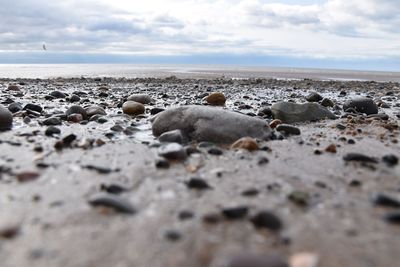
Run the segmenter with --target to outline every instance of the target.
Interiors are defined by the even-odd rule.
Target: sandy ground
[[[400,226],[385,222],[382,217],[397,209],[376,207],[370,200],[377,193],[387,193],[398,197],[400,189],[400,166],[389,167],[381,161],[376,164],[347,163],[342,159],[346,153],[355,152],[379,158],[389,154],[399,155],[398,130],[388,130],[388,125],[397,125],[396,108],[393,104],[391,109],[383,110],[391,116],[390,122],[374,121],[352,123],[346,118],[336,120],[297,124],[303,133],[298,137],[289,137],[285,140],[261,142],[268,149],[252,152],[223,149],[223,155],[216,156],[205,153],[191,155],[186,161],[173,163],[169,169],[156,169],[157,149],[147,145],[146,141],[154,139],[149,133],[149,115],[142,118],[131,118],[117,113],[118,107],[109,106],[110,121],[100,126],[63,123],[61,137],[73,132],[80,139],[87,137],[104,139],[105,145],[88,149],[68,148],[58,152],[53,147],[57,139],[43,136],[44,127],[36,124],[26,125],[16,116],[13,131],[0,133],[0,165],[1,169],[0,192],[0,232],[10,229],[15,230],[15,236],[0,238],[0,262],[2,267],[39,266],[99,266],[136,266],[169,267],[198,266],[223,267],[235,255],[243,253],[278,254],[285,258],[300,252],[311,252],[320,258],[319,266],[330,267],[398,267],[400,258]],[[234,98],[226,106],[233,109],[233,101],[254,92],[251,102],[255,110],[266,94],[272,99],[284,99],[295,92],[297,99],[311,87],[275,81],[271,84],[239,85],[226,82],[206,81],[193,91],[184,90],[183,81],[145,81],[126,82],[108,81],[109,86],[116,90],[105,101],[111,102],[121,94],[144,91],[158,97],[163,91],[180,92],[184,96],[212,87]],[[137,210],[136,214],[128,215],[90,206],[87,200],[100,191],[101,185],[118,184],[129,189],[120,196],[130,202]],[[368,94],[376,86],[385,86],[375,97],[382,97],[385,91],[395,90],[394,98],[398,99],[398,84],[362,84],[355,88],[354,83],[329,84],[307,81],[326,96],[337,96],[341,89],[353,94]],[[37,95],[56,89],[55,81],[28,81],[25,86],[23,101],[37,100],[49,109],[65,110],[70,103],[48,103]],[[281,219],[284,228],[277,232],[256,229],[248,218],[263,210],[271,211]],[[103,135],[118,120],[124,125],[134,122],[143,130],[131,136],[118,135],[110,140]],[[95,91],[100,82],[79,80],[62,83],[61,89],[65,92],[78,88]],[[228,220],[221,215],[222,208],[247,206],[250,214],[238,220]],[[189,190],[185,184],[191,177],[202,177],[213,189],[204,191]],[[288,195],[294,191],[306,192],[309,197],[307,205],[299,205],[288,199]],[[33,181],[21,183],[16,178],[17,174],[26,171],[36,172],[41,175]],[[84,167],[88,165],[109,168],[108,174]],[[178,217],[184,211],[190,211],[194,216],[184,221]],[[249,197],[241,194],[248,189],[257,189],[259,194]],[[337,153],[324,152],[329,144],[337,145]],[[340,130],[335,127],[339,122],[347,126],[347,130]],[[39,144],[44,148],[43,152],[35,152],[33,148]],[[259,165],[259,158],[269,158],[269,163]],[[276,94],[264,91],[275,85]],[[206,222],[204,217],[214,217],[215,223]],[[172,102],[178,106],[182,99],[175,98]],[[279,91],[283,86],[291,89],[287,92]],[[348,144],[347,139],[354,139],[356,144]],[[314,154],[316,149],[322,151],[321,155]],[[157,93],[152,89],[161,86]]]

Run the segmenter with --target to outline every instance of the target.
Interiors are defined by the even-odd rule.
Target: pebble
[[[10,86],[9,84],[7,90],[10,91],[20,91],[20,89],[18,85],[14,84],[10,84]]]
[[[211,188],[207,182],[204,179],[200,178],[191,178],[190,180],[186,182],[187,187],[191,189],[204,190],[206,190],[211,189]]]
[[[47,136],[50,136],[57,135],[61,133],[61,130],[59,128],[52,126],[51,126],[47,128],[45,132],[46,137]]]
[[[386,165],[390,167],[394,167],[394,166],[398,165],[399,161],[399,158],[395,155],[386,155],[384,156],[383,156],[382,160]]]
[[[8,110],[13,113],[15,113],[21,111],[23,108],[21,104],[16,102],[11,103],[8,107]]]
[[[217,156],[223,155],[223,151],[219,148],[215,147],[212,147],[207,150],[208,154],[212,155]]]
[[[392,224],[400,225],[400,212],[393,212],[389,213],[384,216],[384,220],[389,223]]]
[[[365,155],[360,153],[347,153],[343,158],[343,160],[348,162],[351,161],[361,162],[370,163],[378,163],[378,160],[375,158],[368,156]]]
[[[247,215],[249,210],[247,206],[237,206],[239,207],[234,207],[224,208],[222,211],[222,213],[226,219],[232,220],[236,220],[245,218]]]
[[[317,103],[309,103],[299,104],[288,102],[282,102],[278,103],[275,103],[271,108],[273,115],[274,119],[278,119],[285,123],[292,123],[299,122],[312,121],[324,119],[336,119],[335,115],[327,109]]]
[[[169,161],[163,158],[159,158],[155,160],[155,164],[156,168],[163,169],[167,169],[171,166],[170,165]]]
[[[12,239],[16,237],[19,234],[20,230],[20,225],[18,224],[12,223],[14,224],[5,224],[4,222],[4,225],[0,225],[0,240],[3,239]]]
[[[226,98],[224,94],[219,92],[214,92],[203,99],[209,104],[215,106],[224,106],[226,101]]]
[[[111,184],[107,185],[105,184],[101,184],[100,189],[102,191],[104,191],[111,194],[117,194],[117,195],[127,191],[129,190],[123,186],[116,184]]]
[[[328,147],[326,147],[325,151],[331,153],[337,153],[337,148],[335,144],[333,144],[329,145]]]
[[[153,115],[155,115],[159,113],[164,111],[166,109],[160,108],[154,107],[156,108],[152,108],[150,111],[150,114]]]
[[[309,102],[318,102],[322,100],[324,98],[321,95],[316,92],[311,92],[310,94],[306,96],[306,100]]]
[[[158,140],[161,142],[169,142],[183,144],[185,139],[183,135],[181,130],[171,130],[173,131],[166,132],[162,134],[158,137]]]
[[[277,131],[282,133],[286,135],[301,135],[301,130],[297,127],[291,125],[285,124],[281,124],[276,127],[276,129]]]
[[[289,200],[296,204],[300,206],[308,206],[310,201],[310,197],[309,193],[302,191],[295,191],[291,193],[290,193],[288,197]]]
[[[381,193],[379,193],[373,197],[372,200],[373,204],[377,206],[391,207],[396,208],[400,208],[400,201],[399,199],[389,195]]]
[[[43,122],[42,120],[43,125],[49,126],[53,126],[60,125],[62,124],[60,119],[56,117],[51,117],[47,119],[46,118]]]
[[[58,99],[65,98],[66,98],[66,96],[63,92],[57,91],[52,91],[50,94],[51,96]]]
[[[138,102],[130,101],[128,101],[123,104],[122,109],[124,113],[130,115],[135,116],[140,115],[145,113],[145,109],[144,105]]]
[[[16,177],[17,180],[22,183],[29,182],[33,181],[39,178],[40,174],[36,172],[30,171],[25,171],[27,172],[22,172],[17,174]]]
[[[335,105],[335,103],[331,100],[328,98],[324,98],[323,100],[322,98],[321,104],[322,106],[327,107],[334,107]]]
[[[169,144],[162,145],[158,150],[158,154],[163,157],[169,160],[184,160],[187,158],[187,154],[186,151],[183,146],[177,143],[167,143]]]
[[[253,223],[256,228],[262,229],[264,228],[273,231],[278,231],[282,229],[282,223],[279,217],[276,216],[276,215],[269,211],[263,211],[258,213],[253,217],[249,220]]]
[[[39,105],[28,103],[30,104],[26,104],[23,109],[24,110],[30,110],[40,113],[42,112],[43,108]]]
[[[318,267],[319,265],[319,261],[320,261],[319,257],[316,253],[306,252],[299,252],[301,253],[297,253],[291,256],[289,261],[290,263],[290,267]]]
[[[370,98],[360,97],[361,98],[356,98],[345,102],[343,106],[343,110],[345,111],[352,108],[353,109],[360,113],[364,113],[368,115],[373,114],[378,114],[378,107],[375,102],[371,99]]]
[[[149,104],[154,101],[153,100],[149,95],[143,94],[133,94],[127,98],[127,101],[131,101],[143,104],[143,105],[148,104]]]
[[[80,114],[75,113],[77,114],[72,114],[67,117],[67,121],[77,123],[81,123],[79,122],[83,121],[83,116]]]
[[[289,266],[286,260],[280,256],[276,255],[267,255],[243,254],[241,255],[237,255],[232,257],[229,261],[226,267],[289,267]]]
[[[271,129],[274,129],[279,125],[283,123],[282,121],[278,119],[273,119],[275,120],[271,121],[269,125]]]
[[[102,194],[104,193],[93,196],[87,202],[91,205],[95,207],[101,206],[111,208],[120,213],[132,214],[136,213],[136,209],[126,200],[116,195],[112,194]]]
[[[100,115],[104,116],[108,114],[106,112],[102,107],[95,105],[93,105],[85,109],[86,113],[88,118],[90,118],[95,115]]]
[[[88,117],[86,110],[82,107],[77,105],[72,105],[74,106],[69,107],[65,114],[67,115],[65,116],[69,116],[73,114],[81,114],[83,119],[86,120]]]
[[[247,137],[243,137],[231,145],[231,149],[243,149],[251,152],[259,150],[260,148],[257,142],[254,138]]]
[[[12,128],[13,122],[13,117],[11,112],[6,108],[2,105],[0,105],[0,131],[4,131],[9,130]]]
[[[230,144],[243,137],[248,137],[257,138],[263,140],[268,140],[271,135],[271,130],[266,122],[263,120],[251,117],[235,112],[228,111],[213,107],[199,106],[184,106],[176,108],[171,108],[157,115],[153,122],[152,129],[154,136],[159,136],[163,133],[173,130],[180,129],[185,136],[192,140],[200,142],[205,141],[219,143]]]

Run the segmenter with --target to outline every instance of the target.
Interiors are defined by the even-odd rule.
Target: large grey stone
[[[271,108],[272,112],[275,119],[279,119],[285,123],[290,123],[310,121],[325,119],[327,118],[332,119],[336,119],[336,116],[326,108],[316,103],[309,103],[299,104],[288,102],[282,102],[274,104]]]
[[[12,128],[13,118],[12,113],[6,108],[2,105],[0,105],[0,131],[3,131],[8,130]]]
[[[155,136],[159,136],[165,132],[179,129],[186,136],[191,140],[200,141],[207,141],[217,143],[232,143],[243,137],[250,137],[268,140],[271,134],[271,130],[266,121],[234,112],[212,107],[198,106],[184,106],[167,110],[158,114],[153,121],[152,129]]]
[[[356,110],[357,112],[364,113],[368,115],[373,114],[378,114],[378,107],[374,101],[372,99],[364,97],[359,97],[361,98],[356,98],[348,101],[344,103],[343,108],[345,110],[352,108]]]

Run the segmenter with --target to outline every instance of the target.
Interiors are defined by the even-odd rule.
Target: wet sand
[[[399,83],[389,83],[300,80],[296,81],[253,79],[246,80],[218,79],[109,79],[104,79],[0,80],[1,103],[7,107],[13,100],[22,104],[35,103],[44,108],[39,114],[15,112],[12,131],[0,132],[0,258],[4,267],[23,266],[172,266],[202,266],[219,267],[226,266],[236,254],[277,254],[285,260],[301,252],[308,252],[319,258],[319,266],[330,267],[346,266],[359,267],[371,266],[398,267],[400,247],[400,225],[383,220],[386,215],[400,212],[399,208],[376,205],[372,200],[376,194],[386,194],[398,199],[400,195],[400,165],[389,166],[382,158],[388,155],[400,155],[398,117],[400,112]],[[279,101],[305,102],[305,96],[313,90],[337,103],[338,119],[293,124],[301,130],[301,136],[284,136],[283,140],[259,141],[260,150],[253,152],[230,149],[225,146],[215,146],[222,151],[222,155],[212,155],[200,146],[200,153],[191,154],[185,161],[171,162],[168,169],[156,168],[157,142],[151,131],[151,112],[155,107],[164,109],[190,104],[203,104],[202,96],[216,91],[224,93],[227,99],[225,109],[237,111],[251,116],[257,116],[259,110]],[[89,200],[110,185],[118,185],[125,189],[119,196],[133,205],[136,211],[132,215],[119,213],[107,208],[90,206]],[[369,96],[379,105],[379,112],[389,114],[389,120],[372,119],[360,114],[346,115],[341,108],[344,102],[358,96]],[[89,106],[94,104],[102,106],[107,113],[105,120],[76,123],[65,121],[62,115],[72,105]],[[134,117],[122,114],[121,105],[126,97],[135,93],[143,93],[153,97],[154,103],[146,105],[146,114]],[[280,230],[257,229],[251,219],[263,210],[273,213],[283,223]],[[58,115],[61,119],[61,134],[50,137],[43,134],[48,126],[40,125],[45,118]],[[377,163],[347,162],[342,159],[347,153],[360,153],[377,159]],[[192,190],[186,184],[194,176],[206,181],[211,190]],[[238,218],[227,218],[222,211],[226,209],[246,207],[248,212]],[[62,149],[56,149],[55,143],[72,133],[77,139]],[[66,94],[66,98],[53,98],[45,97],[56,90]],[[20,91],[8,91],[7,86],[13,82],[19,83]],[[81,92],[79,101],[74,103],[68,101],[73,93]],[[337,153],[325,151],[333,143]],[[122,127],[122,131],[110,130],[116,124]],[[193,142],[189,146],[198,147],[199,143]],[[33,179],[21,179],[21,174]],[[273,119],[263,116],[268,123]]]

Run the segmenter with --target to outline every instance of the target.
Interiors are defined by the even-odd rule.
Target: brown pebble
[[[226,101],[226,97],[222,93],[218,92],[215,92],[206,97],[205,100],[208,104],[216,106],[224,106]]]
[[[255,151],[259,150],[259,147],[255,139],[249,137],[245,137],[238,140],[234,143],[231,145],[231,149],[244,149],[250,151]]]
[[[37,179],[40,175],[39,173],[31,171],[25,171],[27,172],[22,172],[16,175],[16,179],[20,182],[22,183],[26,182],[29,182]]]
[[[325,150],[326,152],[333,153],[337,153],[337,148],[335,144],[332,144],[328,146]]]
[[[131,101],[127,101],[123,104],[122,108],[124,113],[130,115],[140,115],[145,113],[145,106],[142,104],[137,102]]]
[[[271,129],[274,129],[279,125],[283,123],[281,120],[277,119],[276,119],[272,121],[269,126],[270,126]]]

